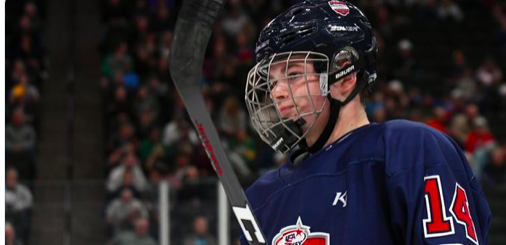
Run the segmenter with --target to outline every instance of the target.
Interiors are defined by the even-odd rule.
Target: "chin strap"
[[[330,102],[330,110],[329,119],[323,131],[319,137],[316,141],[312,146],[308,147],[306,141],[304,140],[301,141],[301,148],[305,148],[311,153],[315,153],[323,147],[330,137],[334,129],[339,116],[340,111],[342,107],[348,103],[357,95],[358,95],[368,82],[368,78],[369,76],[367,72],[363,71],[358,74],[360,78],[357,85],[348,97],[344,101],[340,101],[336,99],[332,98],[330,92],[327,96]]]
[[[278,125],[272,128],[272,131],[279,135],[275,139],[270,142],[270,146],[275,150],[284,153],[290,150],[293,145],[298,141],[303,134],[302,127],[306,122],[303,118],[299,118],[296,122],[291,120]],[[305,142],[305,140],[300,140],[300,142]],[[307,149],[307,145],[303,147]]]

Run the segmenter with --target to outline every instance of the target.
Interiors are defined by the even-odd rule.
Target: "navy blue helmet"
[[[365,68],[371,76],[375,73],[375,59],[377,51],[376,42],[370,23],[366,16],[354,5],[345,1],[332,1],[310,0],[292,6],[269,23],[261,32],[256,47],[256,60],[258,63],[276,53],[281,53],[289,51],[310,51],[322,53],[331,59],[344,47],[351,46],[357,51],[360,56],[369,58]]]

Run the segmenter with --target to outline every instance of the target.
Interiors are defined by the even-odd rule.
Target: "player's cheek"
[[[302,114],[306,114],[310,113],[312,114],[321,109],[324,103],[325,99],[324,97],[317,95],[308,95],[303,98],[300,98],[297,104],[298,106],[299,112]]]

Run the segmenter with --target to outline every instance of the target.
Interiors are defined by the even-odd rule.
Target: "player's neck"
[[[340,138],[344,135],[351,131],[370,123],[365,112],[364,108],[359,100],[353,100],[348,104],[341,108],[337,122],[331,135],[325,145],[326,146],[332,143]]]

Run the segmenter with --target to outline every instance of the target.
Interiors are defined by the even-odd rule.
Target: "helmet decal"
[[[329,5],[336,13],[342,15],[340,16],[345,16],[349,14],[350,10],[348,6],[344,2],[340,1],[329,1],[328,3]]]

